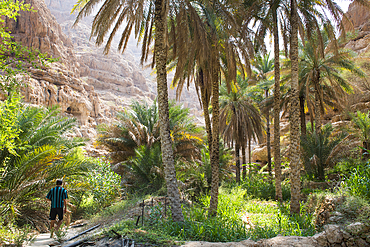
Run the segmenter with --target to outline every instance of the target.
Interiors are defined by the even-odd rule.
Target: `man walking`
[[[62,187],[63,181],[59,179],[56,182],[56,187],[50,190],[46,197],[48,199],[47,200],[51,201],[50,219],[51,221],[50,226],[50,230],[51,234],[50,237],[53,237],[54,229],[54,225],[56,221],[56,217],[58,214],[58,222],[57,222],[55,230],[58,230],[62,222],[63,218],[63,214],[66,213],[67,209],[67,205],[66,201],[67,197],[68,199],[67,190]]]

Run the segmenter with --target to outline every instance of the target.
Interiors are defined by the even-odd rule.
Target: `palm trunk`
[[[172,216],[173,221],[184,221],[180,199],[180,195],[177,184],[176,172],[174,164],[174,158],[170,133],[168,97],[166,64],[167,58],[167,51],[165,46],[166,24],[166,7],[165,0],[155,0],[155,25],[156,29],[155,48],[155,57],[157,73],[158,110],[159,114],[160,129],[161,143],[162,157],[167,188],[167,193],[170,201]]]
[[[320,80],[320,72],[316,71],[315,72],[314,86],[315,90],[315,110],[314,108],[315,114],[315,125],[316,133],[319,133],[321,130],[321,116],[320,97],[320,93],[319,89],[320,85],[319,86]]]
[[[211,164],[212,170],[211,195],[209,213],[210,216],[214,216],[217,214],[219,186],[219,79],[218,75],[219,71],[217,57],[216,53],[214,57],[215,61],[213,63],[215,67],[213,68],[212,75],[212,106],[213,110],[212,115],[212,141]]]
[[[299,118],[299,104],[298,69],[298,23],[297,0],[291,0],[291,68],[291,92],[292,98],[291,98],[289,118],[290,122],[290,165],[291,171],[290,175],[291,181],[291,197],[290,214],[300,214],[300,151]]]
[[[277,201],[282,202],[281,176],[281,168],[280,145],[280,76],[279,45],[279,38],[278,29],[277,14],[275,9],[273,13],[274,31],[274,72],[275,76],[274,91],[274,108],[273,106],[274,114],[274,156],[275,178],[275,189],[276,193],[275,198]]]
[[[235,151],[236,167],[236,182],[239,183],[240,183],[240,146],[237,142],[235,145]]]
[[[242,145],[242,173],[243,181],[246,177],[246,150],[245,150],[246,148],[244,142]]]
[[[252,159],[251,155],[252,157],[251,152],[251,138],[249,138],[248,143],[248,147],[249,163],[249,177],[251,177],[252,171],[252,164],[251,159]]]
[[[266,117],[267,125],[266,131],[267,141],[267,145],[268,163],[268,170],[270,177],[271,175],[271,142],[270,123],[270,109],[267,109]],[[267,99],[268,95],[268,91],[267,89],[265,94]]]
[[[212,153],[212,129],[211,124],[208,107],[209,107],[209,97],[207,97],[206,93],[206,89],[204,83],[204,77],[203,70],[200,70],[199,73],[201,96],[203,111],[205,122],[207,135],[207,139],[209,148],[209,153]]]
[[[300,105],[300,116],[301,122],[300,120],[301,126],[301,134],[302,138],[305,138],[306,136],[306,124],[305,111],[304,106],[305,108],[305,97],[304,95],[300,95],[299,97]]]

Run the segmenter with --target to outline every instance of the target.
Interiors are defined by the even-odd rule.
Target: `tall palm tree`
[[[268,99],[269,95],[269,92],[271,84],[270,80],[268,78],[268,73],[274,70],[274,63],[273,59],[270,59],[270,55],[269,53],[262,56],[260,54],[256,56],[254,62],[253,60],[254,72],[258,75],[256,75],[258,83],[257,86],[263,90],[265,95],[265,99]],[[271,137],[270,130],[270,105],[266,103],[263,112],[264,110],[266,121],[266,132],[268,160],[268,170],[271,175],[271,146],[270,135]]]
[[[286,56],[288,52],[289,34],[289,7],[288,9],[289,2],[286,0],[270,0],[268,1],[263,1],[255,2],[252,6],[250,1],[245,1],[245,5],[247,12],[251,9],[251,13],[254,19],[257,20],[258,25],[258,29],[256,33],[256,45],[264,47],[264,40],[267,31],[273,33],[274,45],[274,92],[273,97],[274,133],[275,137],[279,137],[279,138],[274,138],[274,155],[276,200],[282,201],[281,178],[281,163],[280,144],[280,67],[279,26],[282,34]]]
[[[236,83],[231,83],[231,91],[229,94],[225,85],[221,86],[220,97],[220,126],[221,134],[226,143],[235,143],[236,173],[236,182],[240,182],[240,164],[239,151],[241,146],[245,146],[248,137],[253,136],[262,137],[262,124],[260,112],[256,104],[246,97],[246,92],[248,84],[239,77],[238,76],[240,84]]]
[[[166,63],[167,61],[167,15],[172,13],[173,8],[177,1],[155,0],[151,1],[147,0],[134,1],[122,0],[104,0],[92,0],[88,1],[82,0],[76,5],[75,9],[81,8],[76,19],[76,23],[83,17],[88,15],[102,2],[103,2],[93,21],[91,36],[96,37],[96,42],[98,46],[105,42],[105,37],[108,37],[105,47],[105,54],[109,51],[113,38],[120,29],[122,23],[125,22],[125,27],[122,32],[118,49],[124,51],[126,47],[132,31],[134,31],[136,37],[142,37],[142,62],[148,58],[149,49],[151,45],[151,41],[155,31],[154,54],[152,66],[156,65],[157,79],[157,91],[159,114],[161,145],[162,157],[164,165],[165,177],[168,196],[170,200],[172,215],[174,221],[184,221],[181,207],[179,190],[177,185],[176,172],[174,164],[174,158],[170,133],[169,120],[167,77]]]
[[[289,109],[290,137],[290,166],[291,170],[290,174],[291,184],[291,197],[290,214],[300,214],[300,161],[299,118],[299,82],[298,57],[298,24],[299,20],[297,4],[298,5],[297,0],[291,0],[291,15],[290,19],[291,27],[290,52],[291,68],[291,96]]]
[[[171,25],[170,38],[171,56],[173,61],[176,61],[176,73],[174,79],[174,84],[177,88],[178,97],[180,95],[185,83],[189,84],[197,73],[199,78],[195,80],[196,86],[200,90],[206,125],[208,140],[210,144],[212,173],[211,198],[209,214],[214,215],[217,213],[219,177],[219,93],[219,85],[222,73],[228,85],[232,80],[236,81],[236,76],[237,66],[242,71],[247,70],[250,75],[249,60],[250,54],[254,53],[248,36],[249,32],[245,28],[249,25],[243,25],[235,19],[229,10],[236,9],[235,6],[225,6],[221,3],[217,1],[194,1],[196,8],[188,6],[188,10],[180,13],[170,22],[178,25]],[[209,102],[211,102],[212,108],[212,126],[207,110]],[[242,63],[242,59],[248,63],[245,69]],[[240,20],[245,24],[247,20]],[[189,19],[193,21],[188,22]]]

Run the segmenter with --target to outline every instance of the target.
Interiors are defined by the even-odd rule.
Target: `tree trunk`
[[[320,93],[319,89],[320,85],[320,73],[319,71],[315,71],[314,79],[315,97],[315,110],[314,108],[315,114],[315,125],[316,133],[319,133],[321,130],[321,110],[320,97]]]
[[[236,167],[236,182],[239,183],[240,183],[240,146],[237,142],[237,144],[235,144],[235,151]]]
[[[305,138],[306,136],[306,126],[305,109],[305,97],[304,95],[300,95],[299,97],[300,107],[300,116],[301,122],[300,120],[301,126],[301,134],[302,138]]]
[[[167,192],[170,202],[173,221],[184,221],[180,199],[180,195],[177,184],[176,172],[174,164],[174,158],[172,146],[172,140],[170,134],[169,117],[169,113],[167,81],[167,73],[166,68],[167,54],[165,37],[166,33],[166,5],[164,0],[155,0],[155,25],[156,29],[155,48],[155,57],[157,73],[158,110],[159,114],[160,129],[161,143],[162,157],[167,188]]]
[[[248,146],[249,162],[249,177],[251,177],[252,171],[252,162],[251,159],[252,159],[251,155],[252,157],[251,152],[251,138],[249,138],[248,142]]]
[[[279,45],[279,38],[278,29],[277,14],[276,9],[273,11],[274,33],[274,72],[275,76],[274,91],[274,104],[273,109],[274,113],[274,156],[275,178],[275,188],[276,192],[275,199],[280,202],[282,202],[281,176],[281,168],[280,145],[280,76]]]
[[[246,152],[245,148],[246,150],[245,144],[242,144],[242,173],[243,181],[246,177]]]
[[[215,65],[212,72],[212,110],[213,108],[212,117],[212,143],[211,162],[212,174],[211,191],[211,195],[209,211],[209,216],[214,216],[217,214],[219,185],[219,79],[218,75],[219,71],[217,56],[215,53],[213,59],[217,60],[211,63]],[[216,48],[214,48],[216,54]]]
[[[267,141],[267,145],[268,163],[268,170],[270,177],[271,175],[271,142],[270,137],[271,139],[270,128],[270,109],[267,109],[266,117],[267,125],[266,131]],[[267,99],[268,95],[269,97],[268,91],[267,89],[265,94]]]
[[[291,68],[291,98],[289,118],[290,122],[290,165],[291,171],[290,175],[291,183],[291,197],[290,214],[300,214],[300,151],[299,118],[299,103],[298,64],[298,23],[297,0],[291,0]]]
[[[209,98],[206,93],[206,89],[204,83],[203,71],[202,68],[199,72],[200,83],[201,97],[203,109],[203,112],[205,121],[207,136],[208,145],[210,155],[212,152],[212,129],[211,124],[208,107],[209,107]]]

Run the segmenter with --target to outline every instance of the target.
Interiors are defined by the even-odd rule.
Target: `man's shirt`
[[[46,197],[46,198],[51,200],[51,208],[63,208],[64,204],[64,202],[63,200],[68,198],[67,191],[67,190],[59,186],[56,186],[56,187],[50,190]]]

